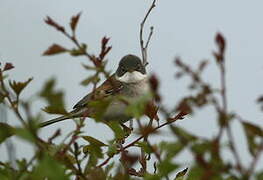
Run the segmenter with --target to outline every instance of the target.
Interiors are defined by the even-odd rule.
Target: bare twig
[[[226,77],[225,60],[223,55],[220,57],[222,58],[219,64],[220,72],[221,88],[222,106],[222,112],[224,115],[226,119],[228,114],[227,101],[226,90],[227,92],[226,85]],[[229,140],[230,146],[230,148],[236,161],[238,170],[239,170],[242,172],[243,172],[243,168],[239,155],[237,151],[234,143],[234,139],[231,128],[229,124],[228,120],[226,120],[226,132]],[[223,131],[223,127],[220,128],[219,137],[219,141]]]
[[[147,51],[149,43],[153,34],[153,27],[150,28],[150,33],[147,40],[146,45],[144,45],[143,34],[144,30],[144,26],[146,21],[148,17],[151,12],[155,7],[156,0],[153,0],[153,1],[143,20],[140,25],[140,42],[142,57],[143,61],[143,65],[146,66],[148,65],[147,56]]]

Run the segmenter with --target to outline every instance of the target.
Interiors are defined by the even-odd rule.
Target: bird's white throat
[[[147,75],[145,74],[143,74],[137,71],[132,71],[134,72],[126,72],[123,76],[119,77],[116,74],[116,79],[124,83],[137,83],[147,78]]]

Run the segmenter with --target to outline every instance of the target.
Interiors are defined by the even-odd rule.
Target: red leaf
[[[13,63],[6,63],[4,67],[3,71],[6,71],[14,68],[15,67],[11,64]]]
[[[101,41],[101,51],[99,56],[101,61],[102,60],[104,59],[104,58],[108,53],[111,49],[112,47],[111,46],[107,46],[108,43],[110,38],[103,37],[103,39]]]
[[[27,81],[23,82],[9,81],[9,84],[10,86],[16,94],[18,97],[22,91],[33,79],[34,78],[29,78]]]
[[[157,77],[155,76],[157,75],[152,75],[150,78],[149,82],[150,82],[151,89],[155,92],[158,90],[159,85],[159,81]]]
[[[159,108],[152,102],[148,103],[146,106],[146,110],[145,108],[146,113],[145,113],[150,119],[154,119],[158,121],[159,119],[158,115],[157,114]]]
[[[47,50],[42,54],[45,55],[53,55],[65,52],[67,51],[67,49],[57,44],[54,44],[47,49],[49,50]]]
[[[65,32],[65,28],[57,23],[51,18],[48,16],[47,17],[44,21],[47,22],[45,23],[55,28],[59,31],[60,31],[64,33]]]
[[[132,155],[128,154],[128,151],[122,151],[121,154],[121,158],[122,162],[129,165],[130,166],[137,162],[139,160],[139,156],[137,155]]]
[[[225,50],[225,46],[226,44],[225,39],[221,33],[217,33],[215,40],[219,48],[220,53],[223,54]]]
[[[81,15],[81,12],[79,13],[75,16],[74,15],[71,19],[70,26],[73,32],[74,32],[78,23],[80,15]]]

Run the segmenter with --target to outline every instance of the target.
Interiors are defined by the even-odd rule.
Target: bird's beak
[[[129,70],[127,71],[131,73],[135,71],[133,69],[129,69]]]

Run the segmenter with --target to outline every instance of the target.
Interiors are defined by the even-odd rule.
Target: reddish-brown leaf
[[[201,61],[201,63],[199,65],[198,70],[201,72],[204,70],[208,63],[208,61],[206,60],[205,60]]]
[[[54,44],[48,48],[43,54],[44,55],[53,55],[66,52],[67,51],[69,51],[67,49],[57,44]]]
[[[14,68],[15,67],[11,64],[13,63],[6,63],[4,67],[3,71],[6,71]]]
[[[103,60],[104,58],[108,53],[111,49],[112,47],[107,45],[110,39],[111,38],[103,37],[101,41],[101,51],[99,56],[100,60]]]
[[[159,86],[159,81],[156,75],[152,75],[150,78],[149,82],[150,80],[150,84],[151,88],[154,92],[156,92]]]
[[[121,158],[122,162],[128,165],[129,166],[133,165],[135,163],[139,160],[139,156],[137,155],[131,155],[127,152],[129,151],[122,151],[121,154]]]
[[[226,44],[225,39],[221,33],[217,33],[215,40],[219,48],[219,50],[221,54],[224,53]]]
[[[27,81],[23,82],[9,81],[9,84],[10,86],[16,94],[18,97],[22,91],[33,79],[34,78],[29,78]]]
[[[64,27],[60,25],[51,18],[48,16],[47,16],[45,20],[44,20],[46,24],[47,24],[55,28],[59,31],[64,33],[65,32],[65,28]]]
[[[154,119],[158,121],[159,119],[158,114],[157,116],[158,108],[153,102],[151,102],[147,104],[145,110],[146,112],[145,113],[150,119]]]
[[[76,27],[78,23],[81,13],[82,12],[78,13],[75,17],[74,15],[71,19],[70,26],[73,32],[75,32]]]

